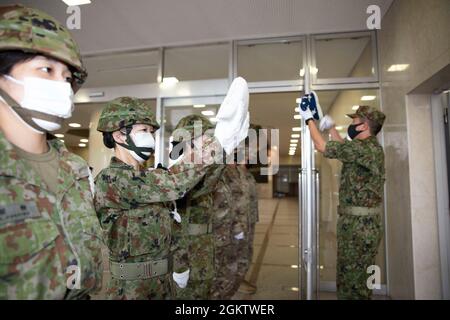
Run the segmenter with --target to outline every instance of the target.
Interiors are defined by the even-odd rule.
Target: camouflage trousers
[[[255,223],[250,223],[248,226],[248,232],[247,239],[240,240],[236,245],[237,269],[236,277],[234,287],[235,290],[238,290],[240,285],[244,279],[250,267],[252,261],[253,255],[253,247],[255,227]]]
[[[233,287],[235,292],[238,290],[240,285],[244,279],[250,265],[249,260],[249,242],[246,238],[242,240],[238,240],[240,241],[235,244],[235,254],[237,262],[237,270],[234,281]]]
[[[215,258],[215,275],[210,293],[210,299],[219,300],[226,300],[230,299],[234,295],[236,291],[235,287],[238,264],[236,259],[235,248],[234,244],[229,244],[224,246],[216,247]]]
[[[249,225],[249,231],[248,252],[248,256],[249,266],[252,262],[253,256],[253,248],[254,242],[255,228],[256,222],[251,222]]]
[[[213,279],[198,280],[193,280],[189,279],[188,284],[185,288],[181,288],[174,284],[175,298],[181,300],[208,300],[213,283]]]
[[[171,273],[167,273],[167,274],[160,276],[142,280],[126,280],[128,281],[117,279],[112,277],[109,282],[106,293],[107,299],[120,300],[167,300],[172,298],[172,293],[173,291],[172,286]]]
[[[350,300],[363,299],[370,299],[372,295],[372,290],[368,288],[367,281],[370,274],[367,273],[367,268],[375,263],[378,247],[382,237],[382,223],[380,215],[361,216],[347,215],[340,215],[338,219],[337,228],[337,276],[336,280],[337,288],[337,295],[338,299],[346,299]]]
[[[214,238],[212,234],[206,234],[204,235],[190,236],[186,238],[188,243],[187,250],[190,272],[189,279],[186,288],[180,288],[174,283],[175,299],[191,300],[205,300],[209,298],[209,293],[211,289],[215,272],[214,259]]]

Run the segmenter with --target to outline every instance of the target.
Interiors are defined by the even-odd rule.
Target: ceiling
[[[368,16],[366,10],[369,5],[378,5],[383,16],[394,0],[246,0],[191,0],[187,1],[171,0],[92,0],[91,4],[81,6],[81,29],[72,31],[84,55],[126,50],[202,43],[264,37],[361,30],[365,30]],[[66,12],[67,6],[60,0],[21,0],[20,3],[42,9],[64,23],[69,16]],[[0,0],[0,4],[12,3],[10,0]]]

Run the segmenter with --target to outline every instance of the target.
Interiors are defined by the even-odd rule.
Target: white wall
[[[406,104],[406,96],[415,88],[450,63],[449,38],[450,22],[450,0],[395,0],[383,19],[381,29],[378,35],[381,82],[382,88],[382,107],[387,117],[384,127],[384,138],[387,174],[386,189],[388,272],[391,297],[395,299],[433,298],[439,295],[439,288],[434,277],[436,273],[436,242],[432,233],[434,221],[434,209],[424,205],[423,199],[415,197],[429,184],[423,185],[421,178],[431,173],[424,169],[430,161],[424,161],[423,155],[431,155],[425,144],[430,142],[429,138],[430,117],[423,103],[413,98]],[[403,72],[392,73],[387,71],[390,65],[409,63],[409,68]],[[423,270],[428,269],[433,274],[431,280]],[[425,241],[426,237],[430,237],[430,241]],[[430,264],[434,267],[428,268]]]

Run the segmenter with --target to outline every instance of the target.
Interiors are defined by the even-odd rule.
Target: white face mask
[[[150,148],[154,150],[155,148],[155,141],[152,134],[148,132],[139,132],[134,134],[130,132],[130,136],[134,143],[136,147],[141,148]],[[130,153],[134,159],[141,163],[147,160],[149,159],[144,159],[138,155],[135,151],[129,150]],[[149,157],[151,154],[151,152],[145,152],[141,151],[141,153],[145,156]]]
[[[37,111],[62,118],[66,119],[71,117],[74,105],[73,104],[73,99],[74,95],[70,83],[59,81],[50,80],[34,77],[25,77],[23,81],[18,80],[8,75],[4,75],[5,78],[19,85],[23,86],[24,90],[24,94],[23,99],[19,103],[22,108]],[[54,131],[61,128],[60,124],[36,118],[31,119],[40,127],[46,131]]]

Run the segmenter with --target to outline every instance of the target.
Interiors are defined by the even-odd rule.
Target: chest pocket
[[[154,257],[162,257],[168,254],[170,248],[171,238],[171,225],[172,219],[170,216],[169,210],[161,204],[155,205],[128,211],[128,229],[129,249],[131,256],[150,254]]]
[[[24,262],[42,250],[48,247],[53,247],[55,240],[58,236],[59,232],[55,224],[48,218],[44,217],[37,211],[36,204],[32,202],[27,202],[22,204],[0,205],[0,263],[5,264],[14,263],[20,261]]]

